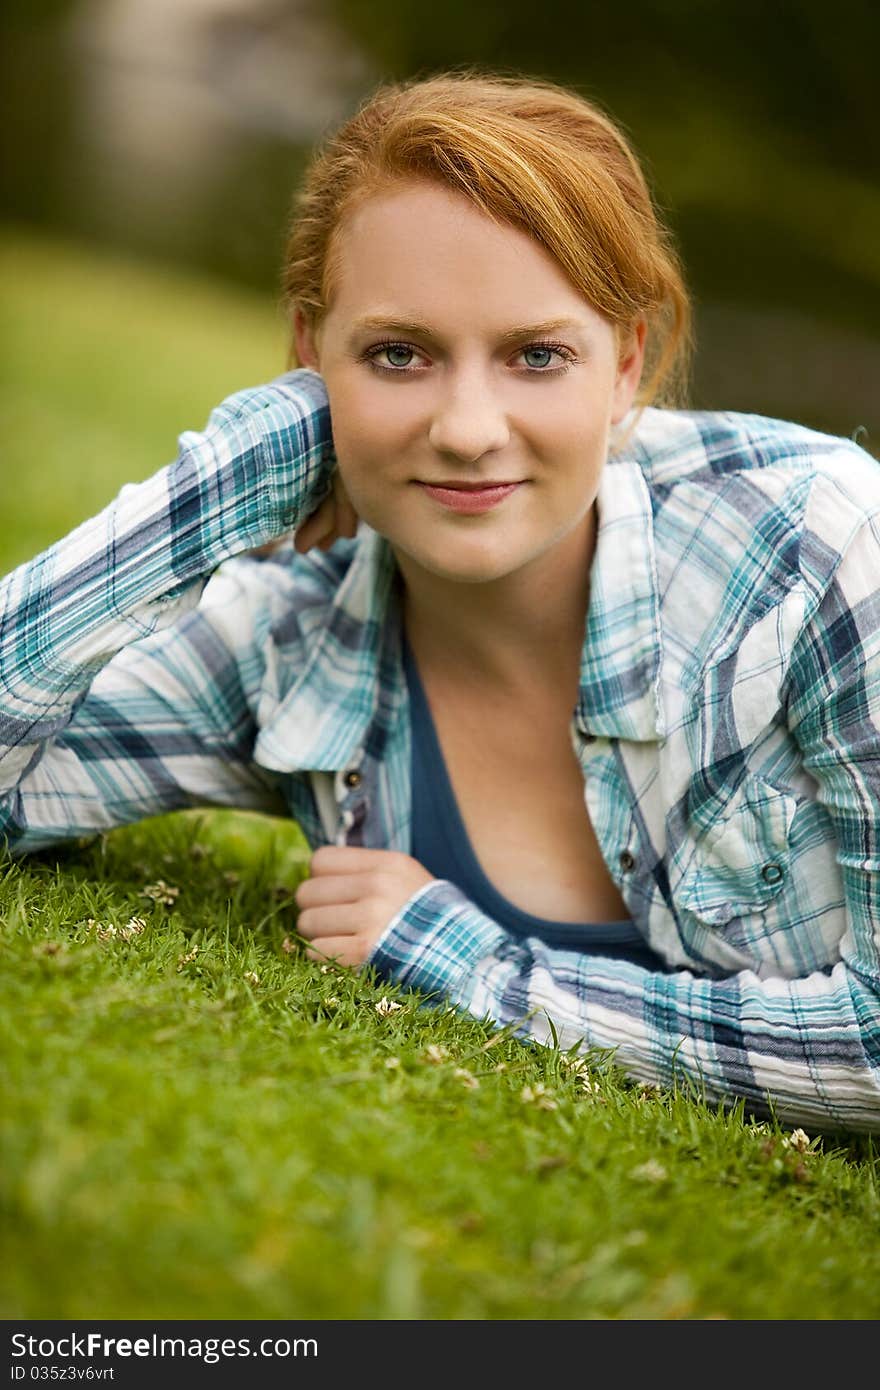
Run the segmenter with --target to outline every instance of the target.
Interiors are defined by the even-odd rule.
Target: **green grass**
[[[15,1318],[697,1319],[874,1318],[880,1313],[879,1166],[872,1140],[815,1136],[802,1154],[781,1129],[707,1107],[697,1097],[634,1087],[599,1056],[580,1074],[569,1056],[526,1044],[370,978],[310,963],[299,951],[292,892],[307,868],[307,848],[295,826],[240,813],[173,815],[0,868],[0,1317]],[[46,541],[170,455],[177,431],[198,424],[223,393],[277,371],[284,355],[272,308],[142,267],[98,262],[84,252],[9,240],[6,252],[5,307],[21,346],[4,391],[20,428],[13,447],[16,483],[5,503],[4,563]],[[40,337],[51,308],[51,342]]]

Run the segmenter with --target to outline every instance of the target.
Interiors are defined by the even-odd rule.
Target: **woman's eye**
[[[418,354],[415,348],[405,343],[386,343],[378,344],[367,350],[366,357],[376,369],[387,373],[410,374],[418,369],[417,362]],[[530,371],[547,375],[565,371],[574,359],[574,355],[562,345],[547,343],[536,343],[519,350],[518,354]]]
[[[405,344],[384,343],[376,346],[367,353],[369,360],[380,369],[402,371],[408,369],[413,365],[415,356],[415,349]]]
[[[528,368],[535,370],[544,370],[553,367],[553,358],[559,359],[561,365],[557,365],[556,370],[564,370],[565,366],[571,359],[567,352],[560,348],[545,344],[535,344],[522,349],[522,356]]]
[[[413,349],[403,346],[392,345],[385,350],[389,363],[395,367],[405,367],[410,365],[413,357]]]
[[[552,353],[551,349],[543,347],[532,347],[524,350],[524,356],[529,367],[538,368],[548,367],[552,358]]]

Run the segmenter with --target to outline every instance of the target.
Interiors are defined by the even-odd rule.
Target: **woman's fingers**
[[[335,523],[337,535],[344,537],[352,537],[356,535],[359,518],[349,498],[340,474],[337,471],[334,476],[334,495],[336,500]]]
[[[335,502],[332,492],[321,503],[318,507],[296,530],[294,540],[295,549],[302,554],[329,536],[334,538],[335,518]]]
[[[311,858],[310,869],[312,877],[302,883],[315,882],[317,877],[325,875],[334,876],[358,875],[376,870],[398,868],[416,862],[402,852],[345,845],[324,845],[314,851]]]
[[[301,912],[297,924],[298,933],[309,940],[318,940],[331,936],[339,937],[356,934],[360,927],[351,906],[345,904],[310,908]]]
[[[300,525],[295,534],[294,544],[297,551],[303,553],[314,546],[327,551],[339,537],[354,537],[357,532],[358,516],[349,499],[337,469],[333,475],[331,492],[323,500],[312,514]]]
[[[330,937],[322,939],[320,946],[316,944],[305,949],[306,958],[317,961],[331,961],[340,966],[347,967],[356,967],[362,963],[363,957],[355,944],[355,939],[350,936]]]
[[[362,964],[390,923],[414,893],[433,881],[433,877],[418,861],[402,852],[330,845],[318,848],[312,855],[310,877],[302,882],[295,891],[299,913],[297,929],[301,936],[325,949],[345,941],[344,960],[346,964]]]
[[[302,881],[296,890],[295,899],[300,910],[331,904],[344,904],[358,902],[364,895],[364,879],[359,873],[352,874],[338,874],[322,877],[311,877]]]

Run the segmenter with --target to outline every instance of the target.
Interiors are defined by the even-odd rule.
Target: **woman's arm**
[[[252,806],[271,794],[245,767],[242,700],[236,686],[235,647],[246,643],[248,614],[229,584],[198,616],[193,612],[208,578],[221,561],[288,533],[313,511],[328,490],[333,458],[329,411],[322,379],[311,371],[296,371],[264,387],[240,392],[215,409],[204,432],[182,434],[177,459],[143,484],[127,486],[104,511],[0,583],[0,835],[19,851],[195,801],[228,800]]]
[[[616,1063],[638,1081],[668,1084],[687,1077],[708,1100],[731,1102],[741,1097],[763,1113],[770,1103],[782,1121],[822,1129],[880,1130],[880,1004],[876,990],[845,963],[802,980],[763,980],[748,971],[720,981],[702,979],[685,970],[660,974],[620,961],[550,949],[535,939],[515,940],[448,882],[435,880],[415,892],[388,926],[367,959],[383,975],[431,996],[441,996],[477,1017],[512,1026],[517,1034],[548,1044],[557,1036],[560,1047],[614,1049]]]

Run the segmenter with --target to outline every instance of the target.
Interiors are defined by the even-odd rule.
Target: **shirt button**
[[[770,863],[763,866],[761,873],[762,879],[769,885],[775,885],[781,882],[784,876],[784,869],[779,865],[774,863]]]
[[[629,850],[623,850],[619,856],[619,865],[621,870],[625,873],[632,871],[636,863],[635,858]]]
[[[362,774],[356,769],[350,769],[344,775],[344,782],[346,786],[351,789],[355,789],[361,785],[362,779]]]

